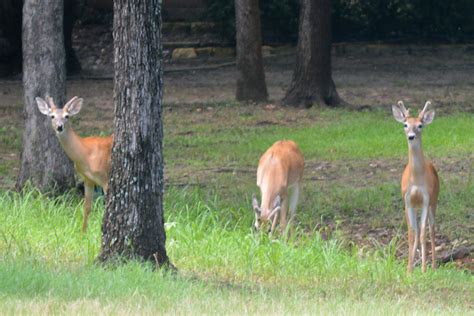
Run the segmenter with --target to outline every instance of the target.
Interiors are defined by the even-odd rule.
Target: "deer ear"
[[[425,104],[424,108],[422,110],[419,114],[419,118],[423,123],[423,124],[427,125],[431,123],[433,121],[435,114],[434,110],[429,110],[429,109],[431,106],[431,102],[429,101],[428,100]]]
[[[67,112],[70,116],[75,115],[79,113],[82,107],[83,99],[76,96],[77,97],[73,97],[70,101],[69,100],[66,104],[63,109]]]
[[[51,110],[49,104],[43,99],[39,97],[36,97],[35,100],[37,104],[37,106],[40,112],[45,115],[49,115],[51,114]]]
[[[252,199],[252,203],[253,209],[257,215],[260,215],[261,212],[258,201],[255,195],[256,194],[253,194]]]
[[[406,120],[406,114],[404,110],[405,109],[402,109],[400,105],[392,105],[392,112],[395,119],[397,121],[401,123],[404,123]]]
[[[427,112],[423,113],[423,117],[421,118],[424,125],[426,125],[430,124],[433,120],[435,115],[435,111],[433,110],[428,110]]]

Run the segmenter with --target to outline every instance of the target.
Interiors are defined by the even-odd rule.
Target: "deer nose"
[[[63,125],[59,125],[61,126],[57,126],[57,130],[58,132],[62,132],[64,128]]]
[[[413,140],[415,137],[415,135],[408,135],[408,139],[411,140]]]

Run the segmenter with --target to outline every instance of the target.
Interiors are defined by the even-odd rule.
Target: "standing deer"
[[[46,101],[39,97],[36,98],[38,108],[41,113],[51,118],[52,126],[61,145],[67,155],[74,163],[74,167],[77,172],[84,180],[85,194],[84,211],[82,232],[86,232],[89,213],[91,208],[94,186],[96,185],[101,186],[105,194],[107,192],[109,175],[111,160],[111,152],[113,140],[113,135],[105,137],[100,137],[96,136],[83,138],[76,134],[69,123],[69,117],[78,114],[82,107],[83,99],[76,96],[69,101],[61,108],[56,107],[52,98],[48,96]]]
[[[401,100],[397,105],[392,106],[393,115],[396,120],[404,125],[404,129],[408,142],[408,163],[403,173],[401,181],[401,191],[405,206],[406,217],[408,229],[408,238],[409,248],[407,272],[410,273],[413,271],[414,259],[418,246],[419,238],[421,243],[422,265],[422,271],[426,273],[426,240],[425,235],[427,220],[429,223],[429,227],[431,243],[432,269],[436,269],[435,238],[435,215],[437,204],[439,189],[439,179],[435,168],[431,162],[425,161],[422,149],[421,135],[423,127],[429,124],[433,121],[435,114],[434,110],[428,110],[431,104],[428,100],[423,109],[417,117],[412,117]],[[421,226],[419,232],[415,208],[421,208]]]
[[[304,169],[304,160],[303,155],[295,142],[284,140],[275,142],[260,158],[257,173],[257,186],[259,186],[261,191],[261,203],[260,207],[254,194],[253,199],[253,207],[256,219],[255,224],[256,229],[265,224],[273,219],[271,227],[271,233],[275,228],[279,214],[280,212],[280,220],[281,230],[284,231],[287,224],[288,194],[290,190],[289,207],[291,213],[290,224],[296,212],[296,208]]]

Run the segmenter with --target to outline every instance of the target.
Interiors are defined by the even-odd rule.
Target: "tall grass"
[[[248,210],[246,201],[228,206],[216,196],[206,197],[200,189],[169,189],[165,198],[167,247],[170,257],[179,270],[178,276],[162,271],[154,271],[149,265],[136,262],[113,268],[105,268],[94,263],[100,247],[100,223],[103,212],[103,199],[96,200],[87,234],[80,236],[82,202],[77,196],[70,194],[57,198],[49,198],[33,191],[20,194],[9,192],[0,192],[0,305],[6,313],[108,313],[116,314],[164,312],[175,313],[263,313],[294,314],[319,312],[366,313],[374,309],[388,313],[411,312],[414,305],[419,312],[446,312],[465,313],[472,307],[473,277],[450,266],[425,274],[416,271],[412,276],[406,276],[404,263],[398,261],[389,247],[369,252],[345,249],[337,239],[323,240],[317,232],[299,230],[292,238],[255,233],[251,229],[252,214]]]

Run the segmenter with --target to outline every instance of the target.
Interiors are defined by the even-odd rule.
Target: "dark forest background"
[[[333,41],[374,41],[378,40],[391,41],[465,42],[474,39],[474,1],[468,0],[458,0],[452,1],[434,0],[333,0],[332,16],[333,36]],[[298,19],[298,1],[292,0],[266,0],[260,2],[263,33],[265,42],[296,42]],[[226,37],[235,38],[234,2],[227,0],[210,0],[205,18],[222,24],[221,32]]]

